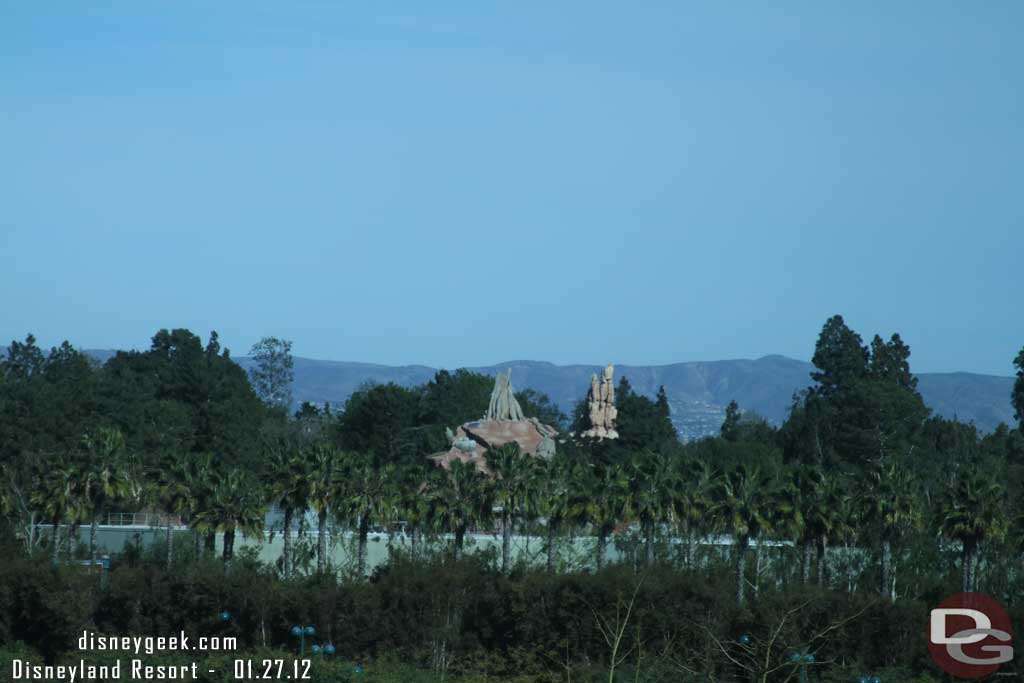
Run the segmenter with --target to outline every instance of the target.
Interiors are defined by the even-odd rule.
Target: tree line
[[[447,446],[443,429],[480,416],[487,404],[492,380],[466,371],[442,372],[423,386],[367,385],[355,392],[341,410],[305,404],[291,416],[285,410],[290,363],[284,341],[265,339],[261,381],[251,381],[212,334],[206,345],[188,330],[160,331],[147,352],[118,353],[100,366],[66,343],[44,355],[31,338],[11,344],[0,368],[0,449],[7,539],[31,553],[46,551],[52,564],[71,551],[77,525],[95,525],[111,510],[153,508],[168,514],[167,539],[159,561],[164,567],[207,566],[218,532],[223,536],[220,564],[231,569],[236,534],[263,536],[266,507],[274,504],[284,516],[284,550],[272,573],[284,582],[333,577],[327,535],[332,525],[348,529],[356,539],[355,581],[367,575],[367,542],[372,529],[404,536],[413,562],[461,561],[468,532],[500,533],[502,541],[494,570],[505,577],[535,570],[513,563],[512,536],[518,533],[544,537],[542,574],[564,575],[572,537],[593,540],[587,573],[606,574],[611,543],[633,573],[673,568],[687,576],[731,577],[729,600],[735,610],[754,610],[775,591],[802,586],[840,596],[875,594],[883,602],[936,602],[952,589],[985,590],[1013,608],[1020,600],[1024,510],[1019,494],[1024,467],[1024,438],[1020,424],[981,436],[973,426],[932,415],[917,392],[907,344],[897,335],[867,343],[838,316],[827,320],[815,345],[813,387],[795,397],[787,420],[778,428],[731,403],[719,436],[681,445],[675,437],[663,391],[654,400],[635,394],[624,377],[617,387],[621,440],[595,442],[565,438],[550,461],[523,455],[513,444],[487,454],[493,477],[458,462],[446,470],[429,466],[424,456]],[[544,396],[528,390],[517,395],[528,414],[568,431],[580,431],[583,402],[567,417]],[[304,568],[293,546],[308,512],[317,518],[313,567]],[[171,518],[183,519],[193,532],[190,552],[175,558]],[[1024,349],[1014,361],[1018,376],[1011,397],[1019,421],[1024,418]],[[51,525],[47,538],[36,532],[42,522]]]

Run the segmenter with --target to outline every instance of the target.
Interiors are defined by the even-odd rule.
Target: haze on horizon
[[[158,5],[108,1],[48,8],[38,3],[5,3],[0,24],[0,145],[6,161],[0,168],[0,343],[32,333],[47,347],[66,338],[83,349],[144,348],[159,328],[186,327],[205,337],[213,328],[236,356],[265,334],[293,339],[295,356],[399,365],[478,366],[515,359],[639,365],[781,355],[808,360],[822,323],[836,312],[866,338],[898,332],[911,346],[914,372],[968,371],[1008,376],[1024,338],[1021,265],[1024,206],[1020,201],[1024,147],[1022,4],[936,2],[754,5],[656,3],[641,9],[588,1],[485,9],[472,3],[339,4],[318,2],[188,2]]]

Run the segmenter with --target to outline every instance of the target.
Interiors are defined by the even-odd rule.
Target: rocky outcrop
[[[614,366],[610,363],[604,370],[599,381],[596,374],[592,375],[590,389],[587,396],[590,427],[581,434],[585,437],[601,439],[607,438],[612,439],[618,438],[616,427],[617,410],[615,406],[615,391],[613,381]]]
[[[450,447],[448,451],[429,456],[437,465],[447,468],[452,460],[474,463],[479,470],[489,473],[485,455],[488,450],[513,442],[518,443],[521,453],[550,459],[555,453],[555,438],[558,434],[556,429],[533,418],[526,419],[510,385],[510,370],[505,373],[498,372],[487,411],[483,419],[463,424],[454,431],[446,430]]]

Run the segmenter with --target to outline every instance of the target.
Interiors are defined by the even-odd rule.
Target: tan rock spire
[[[615,392],[613,381],[614,366],[610,363],[603,371],[599,380],[596,374],[592,374],[591,385],[587,398],[588,402],[588,414],[591,427],[581,434],[587,437],[602,439],[607,438],[614,439],[618,438],[615,421],[617,417],[617,410],[615,406]]]
[[[509,368],[506,373],[498,372],[495,379],[495,385],[490,400],[489,406],[484,419],[502,421],[521,421],[525,419],[521,407],[516,399],[510,382],[511,368]]]

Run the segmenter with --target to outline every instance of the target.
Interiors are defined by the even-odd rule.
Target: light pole
[[[312,625],[304,626],[300,626],[296,625],[291,628],[292,635],[298,637],[300,640],[300,655],[304,654],[305,637],[308,635],[311,636],[315,633],[315,629]]]
[[[321,660],[324,655],[333,655],[335,652],[335,647],[329,643],[322,646],[318,644],[312,644],[310,650],[313,655],[320,655]]]
[[[800,683],[808,683],[807,666],[814,663],[815,659],[814,655],[804,650],[792,653],[789,660],[800,667]]]

